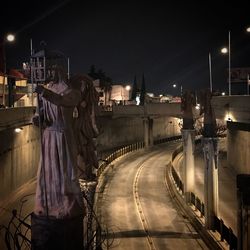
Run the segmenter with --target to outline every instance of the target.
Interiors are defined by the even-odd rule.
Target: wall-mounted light
[[[17,133],[19,133],[24,129],[22,128],[15,128],[15,132]]]

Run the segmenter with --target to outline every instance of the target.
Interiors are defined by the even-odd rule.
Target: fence
[[[131,152],[144,148],[145,145],[144,142],[137,142],[123,147],[117,150],[108,156],[99,167],[97,172],[97,176],[99,177],[108,165],[113,161],[119,157],[128,153]],[[159,139],[154,141],[154,145],[156,145],[167,142],[181,139],[181,136],[174,136],[172,137],[168,137]]]

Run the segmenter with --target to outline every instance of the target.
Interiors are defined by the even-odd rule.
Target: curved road
[[[144,249],[208,249],[205,244],[186,218],[179,210],[176,204],[173,203],[171,196],[168,190],[165,178],[166,165],[171,160],[171,153],[179,143],[174,142],[155,147],[150,150],[143,150],[129,154],[117,160],[113,163],[113,167],[109,167],[103,175],[103,185],[99,185],[99,196],[97,205],[101,223],[103,228],[107,230],[109,239],[103,245],[110,249],[133,249],[137,250]]]

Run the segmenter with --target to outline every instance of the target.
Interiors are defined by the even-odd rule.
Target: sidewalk
[[[219,145],[219,166],[218,164],[219,172],[219,212],[217,216],[224,221],[224,224],[232,229],[234,234],[237,235],[237,201],[236,178],[236,174],[231,168],[227,167],[226,150],[226,138],[220,138]],[[204,202],[204,167],[203,152],[201,144],[197,144],[195,151],[195,188],[194,193]],[[183,155],[181,152],[175,159],[173,163],[174,167],[182,180],[184,180],[183,163]]]

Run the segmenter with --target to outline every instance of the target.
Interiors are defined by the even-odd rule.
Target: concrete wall
[[[227,142],[227,158],[228,166],[234,169],[237,174],[250,174],[250,132],[248,131],[238,130],[232,129],[228,129]]]
[[[31,125],[22,126],[22,130],[19,134],[15,132],[14,128],[15,127],[0,131],[0,202],[8,196],[8,194],[20,187],[25,183],[36,176],[40,154],[39,131],[35,126]],[[114,119],[110,116],[106,117],[100,117],[99,120],[103,131],[98,138],[98,150],[107,150],[138,141],[143,141],[143,122],[141,118],[120,118]],[[175,118],[159,118],[154,120],[153,134],[155,139],[163,138],[164,137],[178,134],[180,132],[178,124],[179,119]]]
[[[235,122],[245,122],[250,123],[250,96],[238,96],[232,95],[234,96],[221,96],[213,97],[212,100],[212,105],[214,109],[216,117],[216,118],[221,119],[228,120],[228,118]]]
[[[123,118],[117,118],[113,119],[110,117],[99,117],[99,123],[103,132],[99,136],[97,140],[98,144],[98,150],[106,150],[123,145],[131,143],[138,141],[143,141],[144,132],[143,129],[143,119],[139,117]],[[169,136],[180,134],[179,119],[171,117],[161,117],[154,119],[153,128],[153,133],[154,139],[157,139]]]
[[[38,142],[39,134],[38,129],[32,125],[22,126],[22,130],[20,133],[16,133],[13,129],[7,129],[0,132],[0,197],[0,201],[5,198],[11,192],[15,190],[28,181],[32,178],[36,176],[37,169],[39,158],[40,153],[39,140]]]

